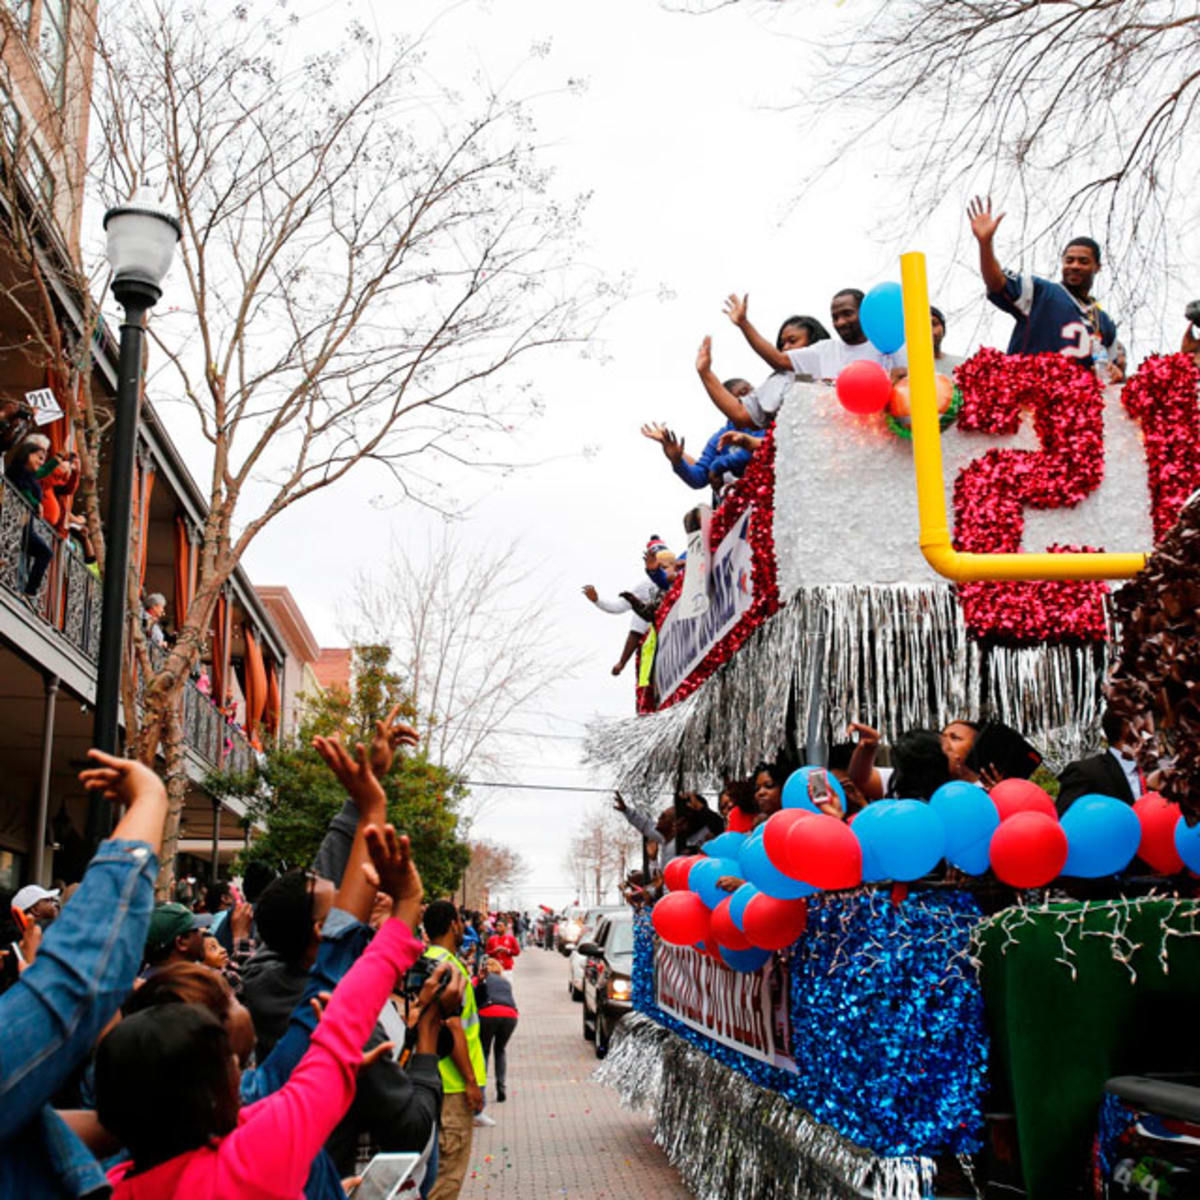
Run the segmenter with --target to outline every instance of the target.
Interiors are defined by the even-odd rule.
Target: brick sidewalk
[[[503,1104],[494,1103],[494,1088],[489,1082],[487,1112],[498,1121],[495,1128],[475,1128],[471,1162],[461,1195],[467,1200],[684,1200],[690,1195],[651,1137],[646,1115],[622,1110],[613,1091],[590,1081],[598,1060],[581,1033],[581,1006],[567,995],[567,960],[559,954],[531,946],[516,960],[512,983],[521,1017],[508,1049],[508,1100]]]

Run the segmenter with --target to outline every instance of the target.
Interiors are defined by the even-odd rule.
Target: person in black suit
[[[1056,801],[1060,818],[1082,795],[1095,794],[1111,796],[1131,805],[1147,790],[1133,754],[1136,745],[1128,723],[1107,710],[1102,720],[1102,729],[1109,748],[1101,754],[1067,764],[1059,778],[1060,790]]]

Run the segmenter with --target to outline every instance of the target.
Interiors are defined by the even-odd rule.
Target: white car
[[[602,915],[625,910],[626,905],[611,905],[588,909],[581,919],[581,930],[569,954],[568,993],[575,1002],[583,1001],[584,969],[587,958],[579,954],[575,946],[589,941],[596,930]]]

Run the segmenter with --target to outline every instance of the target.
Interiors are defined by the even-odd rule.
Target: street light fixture
[[[113,271],[112,291],[126,313],[121,325],[116,411],[111,451],[97,688],[92,743],[110,754],[118,751],[119,700],[122,669],[134,469],[140,406],[140,387],[145,315],[161,296],[160,284],[168,270],[182,230],[178,219],[158,202],[151,190],[143,184],[128,202],[108,210],[102,222],[107,235],[107,256]],[[108,835],[111,822],[110,804],[97,792],[92,792],[88,815],[87,841],[91,848]]]

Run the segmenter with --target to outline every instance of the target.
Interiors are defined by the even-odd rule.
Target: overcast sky
[[[903,245],[880,245],[871,234],[879,203],[895,201],[886,155],[859,156],[820,184],[799,210],[789,203],[840,133],[836,118],[802,130],[794,113],[781,110],[812,67],[811,51],[793,36],[799,11],[810,39],[844,31],[860,6],[825,0],[769,10],[740,5],[703,18],[674,14],[650,0],[611,0],[601,5],[564,4],[559,0],[388,4],[346,0],[306,7],[300,36],[318,39],[329,21],[352,12],[386,31],[430,25],[429,67],[444,82],[468,88],[477,71],[500,81],[522,64],[519,90],[538,93],[584,79],[586,89],[542,105],[539,132],[563,192],[594,191],[585,227],[593,261],[614,274],[634,273],[633,296],[606,323],[598,356],[548,355],[537,363],[538,386],[550,402],[544,419],[518,432],[510,458],[539,465],[502,476],[470,472],[449,481],[475,504],[461,536],[479,547],[520,534],[526,561],[538,567],[530,586],[554,599],[560,631],[585,661],[576,676],[535,701],[508,738],[508,782],[600,788],[608,782],[581,767],[579,742],[588,720],[633,713],[633,673],[614,680],[609,673],[625,635],[626,622],[597,612],[578,592],[587,581],[611,594],[638,581],[640,550],[653,532],[682,549],[681,516],[703,494],[690,492],[672,475],[658,447],[638,436],[640,422],[665,419],[697,453],[720,420],[697,383],[692,364],[700,337],[713,333],[717,372],[759,379],[766,371],[720,312],[730,290],[749,291],[751,317],[770,335],[789,312],[812,313],[826,321],[832,292],[898,277],[898,252],[918,248],[929,254],[935,301],[952,314],[946,348],[957,353],[1005,338],[1005,323],[989,318],[960,218],[912,231]],[[393,541],[421,547],[440,519],[417,506],[393,504],[383,481],[366,473],[285,513],[253,547],[246,563],[255,583],[288,585],[323,645],[342,643],[348,585],[357,570],[378,564]],[[580,815],[603,797],[546,790],[497,790],[474,832],[516,847],[531,866],[516,902],[561,905],[574,897],[561,860]],[[550,52],[527,63],[531,45],[547,42]],[[337,570],[329,570],[330,545],[336,545]]]

